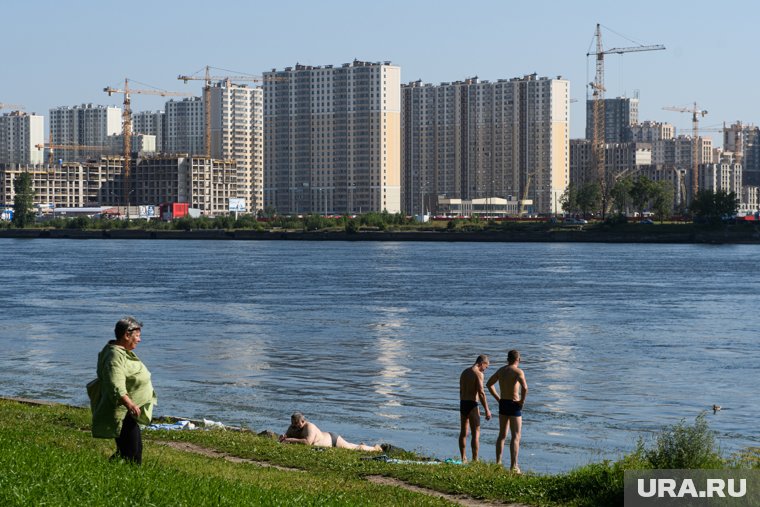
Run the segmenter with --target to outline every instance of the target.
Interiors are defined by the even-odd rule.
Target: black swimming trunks
[[[499,415],[521,417],[522,413],[521,412],[522,407],[519,403],[512,400],[506,399],[499,399]]]
[[[478,406],[478,402],[471,400],[460,400],[460,412],[463,416],[467,416],[472,410]]]
[[[332,432],[328,432],[331,437],[332,441],[332,447],[336,447],[337,445],[337,441],[339,437],[339,435],[335,433]]]

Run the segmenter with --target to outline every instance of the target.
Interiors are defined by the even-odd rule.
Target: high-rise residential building
[[[166,137],[164,141],[167,153],[174,154],[206,155],[204,135],[205,129],[204,103],[201,97],[192,97],[187,99],[177,100],[169,100],[165,105],[165,111]]]
[[[630,132],[630,127],[638,122],[638,108],[639,102],[638,98],[618,97],[616,98],[603,99],[604,114],[605,122],[605,137],[604,141],[610,143],[619,143],[631,141]],[[586,139],[593,139],[593,116],[594,99],[589,99],[586,103]]]
[[[738,163],[742,165],[743,185],[760,186],[760,128],[751,124],[746,125],[736,121],[734,124],[723,128],[723,149],[734,153]]]
[[[246,210],[253,213],[264,208],[263,110],[263,92],[261,88],[235,84],[227,80],[213,84],[210,90],[211,134],[211,156],[216,159],[235,160],[238,172],[238,189],[241,193],[236,197],[245,199]]]
[[[329,214],[381,211],[400,212],[400,68],[389,63],[355,61],[336,67],[330,65],[319,67],[299,65],[265,73],[264,86],[264,196],[266,205],[274,207],[278,212],[296,214],[309,212]]]
[[[673,124],[647,121],[629,126],[631,137],[630,141],[635,142],[652,143],[659,140],[673,139],[675,131]]]
[[[654,164],[688,168],[692,167],[693,151],[693,145],[692,136],[679,135],[669,139],[663,139],[652,142],[652,163]],[[700,136],[697,141],[697,164],[714,163],[712,142],[712,138],[704,138]]]
[[[436,86],[417,82],[410,83],[402,88],[402,191],[404,212],[417,214],[436,211],[438,197],[472,200],[489,197],[507,199],[511,197],[533,201],[533,212],[552,213],[559,210],[561,196],[567,186],[569,174],[569,82],[560,78],[552,79],[528,75],[523,77],[493,82],[480,81],[476,78]]]
[[[742,185],[742,166],[734,161],[733,157],[727,157],[717,163],[704,164],[699,166],[699,190],[708,190],[730,192],[734,192],[739,199],[743,196]]]
[[[65,106],[56,108],[50,110],[50,125],[52,137],[49,142],[56,145],[73,145],[105,147],[109,146],[109,136],[122,133],[122,111],[120,107],[83,104],[78,106],[69,107]],[[67,161],[77,161],[98,158],[103,154],[103,150],[91,149],[69,149],[56,151],[55,158]]]
[[[605,173],[611,182],[626,176],[634,176],[642,170],[652,164],[652,145],[647,143],[626,142],[628,143],[605,143]],[[592,165],[592,141],[585,139],[572,139],[570,143],[570,183],[577,188],[587,183],[596,181]]]
[[[164,143],[166,136],[166,116],[164,111],[146,111],[142,112],[133,113],[132,118],[132,130],[133,134],[142,134],[155,136],[155,151],[163,153],[167,151]]]
[[[0,116],[0,163],[23,164],[38,164],[43,162],[43,150],[36,146],[44,143],[44,117],[40,115],[23,113],[18,111],[14,111]]]

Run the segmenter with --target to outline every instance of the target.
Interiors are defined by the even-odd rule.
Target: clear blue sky
[[[615,32],[644,44],[665,44],[666,51],[607,56],[606,63],[607,97],[640,92],[640,119],[672,122],[680,130],[690,128],[690,115],[661,110],[663,106],[688,106],[695,101],[710,113],[703,121],[704,127],[718,127],[724,122],[760,123],[760,69],[755,58],[760,4],[743,0],[725,4],[697,1],[642,0],[637,2],[581,1],[526,2],[489,0],[472,2],[395,0],[372,2],[327,0],[317,1],[140,1],[124,2],[63,0],[9,1],[0,10],[3,52],[0,76],[0,102],[24,104],[26,111],[46,115],[51,107],[86,103],[120,105],[122,96],[109,97],[101,90],[106,86],[120,86],[125,77],[156,87],[200,94],[200,82],[182,83],[175,76],[194,72],[208,65],[253,74],[298,63],[313,65],[339,64],[357,59],[371,61],[389,60],[402,68],[402,83],[417,80],[436,83],[474,76],[491,80],[516,77],[535,72],[542,76],[562,76],[571,82],[571,96],[579,101],[571,105],[571,137],[584,135],[586,83],[593,79],[593,61],[587,58],[596,22],[615,31],[603,31],[604,48],[635,45]],[[159,109],[166,99],[138,95],[133,98],[133,110]],[[720,145],[718,133],[712,137]]]

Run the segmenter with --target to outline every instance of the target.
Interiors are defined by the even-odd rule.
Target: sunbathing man
[[[478,461],[480,428],[480,413],[478,403],[478,398],[483,405],[486,420],[490,420],[491,416],[484,389],[483,372],[489,367],[489,360],[487,355],[479,355],[474,364],[463,371],[460,376],[460,431],[458,440],[462,463],[466,461],[466,440],[468,431],[472,430],[472,451],[473,461]]]
[[[348,442],[340,436],[332,432],[323,432],[314,424],[307,421],[303,414],[299,412],[294,412],[291,417],[291,424],[287,429],[285,434],[279,437],[279,441],[283,443],[300,444],[324,447],[333,447],[364,451],[382,451],[380,445],[369,446],[362,443],[356,444]]]

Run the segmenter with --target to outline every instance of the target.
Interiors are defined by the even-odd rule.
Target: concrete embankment
[[[711,230],[693,230],[658,232],[656,228],[636,232],[577,228],[528,231],[437,232],[431,231],[364,231],[356,233],[336,232],[272,231],[261,232],[250,230],[194,230],[186,231],[123,229],[101,230],[51,229],[10,229],[0,230],[0,238],[91,239],[224,240],[280,240],[303,241],[408,241],[427,242],[432,241],[455,242],[560,242],[645,243],[712,244],[760,244],[760,232],[750,228]]]

